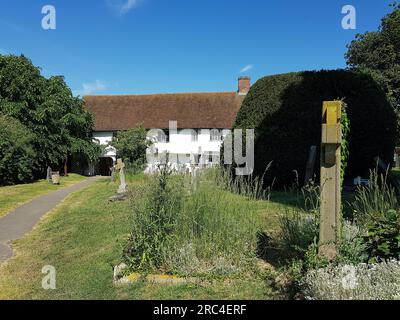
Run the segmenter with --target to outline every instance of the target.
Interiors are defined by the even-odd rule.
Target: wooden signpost
[[[329,101],[323,103],[322,124],[321,165],[321,186],[320,225],[319,254],[330,260],[334,259],[337,253],[336,249],[336,245],[340,232],[341,210],[341,143],[342,139],[341,124],[341,117],[342,103],[339,101]]]

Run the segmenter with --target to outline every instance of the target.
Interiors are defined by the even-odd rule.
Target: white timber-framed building
[[[109,144],[116,132],[130,129],[140,125],[154,133],[154,142],[152,152],[156,154],[163,154],[168,153],[170,159],[176,159],[181,164],[200,164],[211,165],[219,159],[221,146],[224,138],[230,131],[233,125],[244,98],[250,88],[250,77],[240,77],[238,81],[238,90],[231,92],[185,93],[161,94],[133,95],[107,95],[87,96],[83,97],[87,109],[94,115],[95,127],[93,138],[97,140],[103,145]],[[100,159],[96,174],[109,175],[109,168],[116,162],[116,150],[109,147]]]

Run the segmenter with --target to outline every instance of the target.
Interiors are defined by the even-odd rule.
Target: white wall
[[[182,155],[179,159],[178,163],[189,163],[194,161],[194,155],[205,154],[204,158],[199,160],[205,164],[209,164],[208,154],[212,154],[217,155],[217,158],[213,161],[218,163],[220,150],[223,140],[217,141],[211,141],[210,136],[210,129],[203,129],[197,130],[198,134],[197,142],[192,140],[192,129],[184,129],[177,132],[179,133],[173,133],[169,135],[169,141],[165,143],[159,142],[154,143],[153,149],[157,149],[159,154],[163,154],[168,153],[174,155]],[[229,133],[228,129],[220,131],[223,138]]]
[[[197,141],[192,141],[192,136],[191,129],[186,129],[182,130],[178,130],[178,133],[172,134],[169,135],[169,141],[165,143],[163,142],[157,142],[152,146],[157,150],[159,154],[167,153],[171,154],[190,155],[190,159],[182,162],[185,163],[193,161],[193,155],[210,153],[219,155],[220,149],[223,141],[211,141],[210,136],[210,129],[203,129],[197,130],[198,134],[198,138]],[[113,136],[113,132],[95,132],[92,137],[100,141],[100,144],[104,145],[111,141]],[[116,161],[116,150],[110,147],[105,155],[111,157]],[[230,131],[229,129],[221,130],[223,139]],[[208,156],[204,156],[204,163],[208,164]],[[187,158],[185,157],[180,157],[180,159]]]
[[[114,132],[94,132],[93,134],[93,138],[99,140],[99,143],[102,145],[106,145],[110,142],[112,141],[113,133]],[[106,149],[106,154],[105,154],[102,156],[108,157],[112,157],[115,163],[116,159],[116,152],[115,148],[111,147],[110,147]]]

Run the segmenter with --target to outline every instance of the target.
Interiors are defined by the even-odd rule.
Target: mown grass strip
[[[28,184],[22,184],[11,186],[0,187],[0,217],[1,217],[12,211],[14,209],[32,200],[37,197],[53,191],[59,190],[59,189],[71,186],[82,181],[87,178],[76,174],[71,174],[67,177],[62,177],[60,185],[54,185],[50,184],[47,180],[40,180],[36,182]]]

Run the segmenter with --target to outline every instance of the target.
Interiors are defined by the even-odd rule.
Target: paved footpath
[[[28,203],[19,207],[0,219],[0,263],[1,263],[13,256],[13,251],[10,242],[20,238],[33,229],[35,225],[41,218],[41,217],[54,208],[66,197],[71,193],[85,188],[89,186],[101,177],[93,177],[66,188],[61,189],[39,197],[34,199]]]

